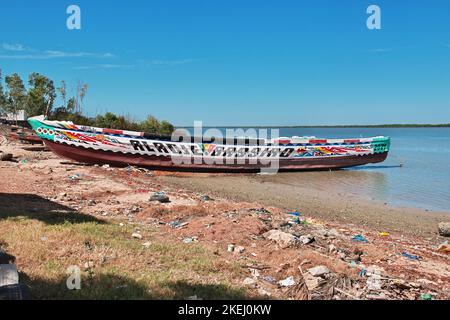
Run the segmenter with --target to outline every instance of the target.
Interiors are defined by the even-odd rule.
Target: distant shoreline
[[[309,125],[277,126],[270,125],[266,126],[247,126],[249,125],[243,126],[238,126],[240,125],[232,126],[203,126],[203,128],[291,128],[289,129],[296,128],[450,128],[450,124],[381,124],[377,125]],[[177,126],[177,128],[194,128],[191,126]]]

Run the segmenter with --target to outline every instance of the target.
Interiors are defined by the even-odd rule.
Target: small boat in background
[[[12,140],[18,141],[29,144],[43,144],[43,140],[37,136],[37,134],[30,128],[20,126],[16,125],[6,124],[0,124],[1,128],[0,129],[1,134],[4,135],[7,139]]]
[[[382,136],[370,138],[332,139],[320,139],[312,137],[300,137],[269,139],[235,138],[233,143],[223,143],[214,138],[202,138],[184,137],[178,140],[168,136],[153,135],[139,132],[82,126],[71,122],[46,120],[43,116],[28,119],[31,126],[48,148],[61,157],[89,164],[106,164],[122,167],[130,165],[162,170],[185,171],[246,172],[257,172],[270,167],[280,171],[323,170],[344,168],[382,162],[387,158],[390,146],[390,138]]]
[[[18,141],[30,144],[43,144],[43,140],[37,136],[34,132],[27,132],[21,131],[23,132],[12,132],[9,134],[9,138],[14,140],[18,140]]]

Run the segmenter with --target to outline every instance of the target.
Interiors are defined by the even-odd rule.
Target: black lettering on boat
[[[178,146],[174,144],[169,144],[168,142],[167,146],[170,151],[176,154],[182,154],[182,152]]]
[[[278,157],[280,153],[280,148],[275,148],[271,149],[270,157]]]
[[[211,156],[220,157],[222,154],[224,150],[224,148],[220,146],[217,146],[211,154]]]
[[[191,155],[191,150],[187,147],[185,145],[181,144],[180,147],[182,151],[185,155]]]
[[[194,155],[199,156],[203,156],[203,153],[201,149],[198,145],[191,145],[191,150]]]
[[[143,147],[139,141],[135,140],[130,140],[131,145],[133,146],[134,150],[139,151],[145,151],[144,147]]]
[[[225,151],[225,157],[231,157],[236,156],[235,151],[236,153],[236,148],[232,147],[228,147]]]
[[[147,151],[151,152],[155,152],[155,148],[154,150],[153,146],[147,145],[149,144],[145,141],[141,141],[143,142],[141,143],[147,150]]]
[[[259,155],[260,158],[266,157],[270,157],[270,149],[268,148],[264,148],[266,149],[263,149]]]
[[[236,153],[236,156],[239,157],[245,157],[245,156],[247,153],[249,149],[244,147],[243,148],[239,148]]]
[[[281,158],[286,158],[290,157],[295,150],[294,148],[286,148],[281,152],[280,157]]]
[[[250,149],[249,154],[248,152],[248,157],[257,157],[258,153],[260,152],[260,148],[257,147],[255,148]]]
[[[154,145],[156,149],[159,153],[165,153],[165,154],[169,153],[166,147],[163,143],[154,143]]]

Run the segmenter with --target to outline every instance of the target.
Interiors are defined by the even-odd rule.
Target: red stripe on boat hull
[[[207,164],[203,163],[199,164],[173,164],[171,157],[145,155],[116,153],[109,151],[95,150],[47,141],[44,142],[53,152],[62,157],[82,163],[95,164],[108,164],[112,166],[125,167],[129,165],[148,168],[158,170],[183,171],[214,172],[259,172],[262,167],[269,167],[259,164]],[[382,162],[387,158],[388,152],[376,154],[333,157],[313,158],[296,158],[284,159],[279,161],[279,171],[325,170],[330,169],[336,169],[363,165],[371,163],[377,163]]]

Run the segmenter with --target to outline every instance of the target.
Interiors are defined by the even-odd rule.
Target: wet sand
[[[437,236],[437,223],[444,221],[450,221],[450,213],[444,212],[432,212],[416,208],[396,207],[376,200],[376,195],[371,198],[358,195],[355,189],[361,182],[360,180],[367,181],[369,175],[364,172],[334,171],[332,172],[315,172],[281,173],[273,176],[263,175],[245,175],[187,174],[183,175],[165,174],[159,177],[162,182],[212,195],[219,195],[233,200],[252,201],[282,208],[286,210],[298,210],[309,216],[331,221],[370,227],[380,231],[394,231],[429,238]],[[348,181],[346,186],[335,182],[344,178]],[[377,176],[370,173],[370,179],[376,179]]]

